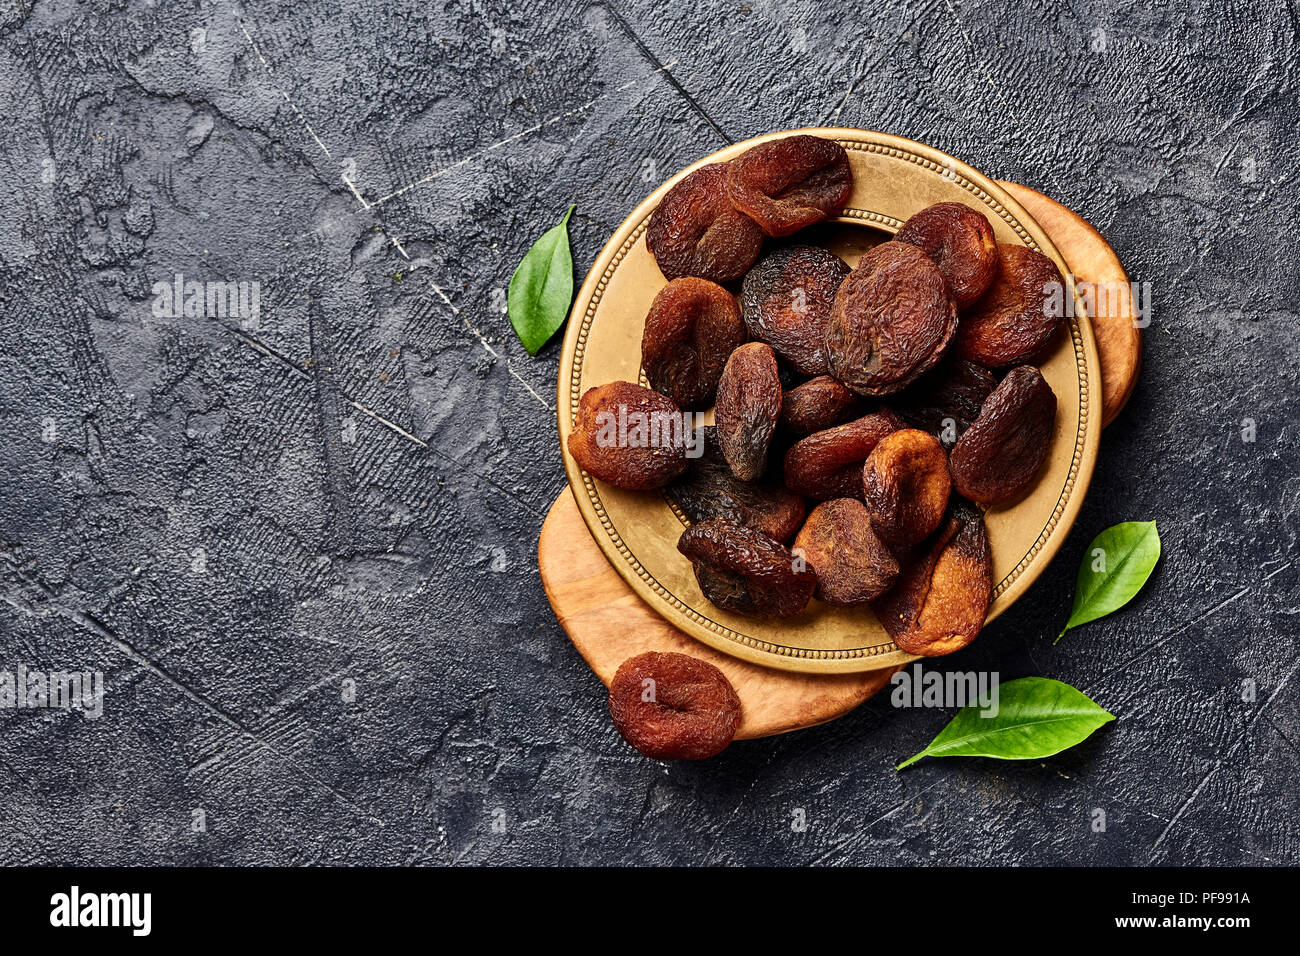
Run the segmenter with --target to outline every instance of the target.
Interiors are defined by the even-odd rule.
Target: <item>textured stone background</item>
[[[774,863],[1295,863],[1300,860],[1297,580],[1297,262],[1297,11],[1287,4],[1049,2],[1044,9],[980,0],[889,0],[852,10],[808,2],[425,3],[9,2],[0,10],[0,176],[0,666],[105,671],[105,715],[0,711],[0,862],[423,863],[769,862]],[[862,126],[910,136],[1057,197],[1092,219],[1154,296],[1141,388],[1106,440],[1085,509],[1060,558],[1013,609],[944,667],[1053,675],[1082,688],[1120,718],[1081,746],[1046,762],[926,761],[899,775],[892,765],[923,746],[951,714],[893,710],[879,699],[825,728],[737,746],[705,765],[658,766],[633,754],[610,726],[603,694],[552,618],[535,567],[541,518],[564,482],[551,409],[559,343],[531,360],[509,332],[502,292],[524,249],[576,201],[572,235],[579,278],[611,231],[654,184],[728,140],[817,123]],[[1125,611],[1053,645],[1087,540],[1116,520],[1158,519],[1166,553],[1148,589]],[[150,287],[173,275],[261,282],[261,322],[153,316]],[[1106,810],[1107,831],[1091,832],[1092,809]]]

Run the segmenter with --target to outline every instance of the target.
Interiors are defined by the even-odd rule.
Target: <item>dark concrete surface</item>
[[[104,672],[103,715],[0,709],[0,863],[718,863],[1275,864],[1300,862],[1297,570],[1298,165],[1300,27],[1294,3],[890,1],[858,5],[622,0],[609,4],[15,1],[0,10],[0,309],[0,667]],[[894,710],[880,699],[821,729],[735,746],[710,763],[664,766],[639,758],[611,728],[602,690],[554,622],[538,578],[534,550],[543,514],[564,484],[552,409],[559,340],[532,360],[509,331],[503,291],[524,249],[574,201],[573,244],[579,279],[615,225],[664,177],[730,139],[815,124],[871,127],[919,139],[1076,207],[1106,235],[1154,303],[1142,381],[1126,413],[1109,429],[1083,514],[1059,558],[1019,603],[944,667],[1054,676],[1081,688],[1120,717],[1081,746],[1046,761],[932,760],[895,772],[952,714]],[[1087,541],[1105,526],[1129,518],[1158,520],[1165,557],[1131,607],[1054,645]],[[259,320],[153,315],[151,286],[172,276],[260,283]]]

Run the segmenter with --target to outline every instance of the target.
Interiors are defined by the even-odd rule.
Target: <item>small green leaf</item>
[[[1107,615],[1123,606],[1138,593],[1150,575],[1161,553],[1161,544],[1155,521],[1147,522],[1125,522],[1104,530],[1091,543],[1079,569],[1071,615],[1054,644],[1070,629]]]
[[[924,750],[898,765],[899,770],[924,757],[979,756],[1013,760],[1035,759],[1050,756],[1081,742],[1114,717],[1077,689],[1054,679],[1027,676],[999,686],[998,713],[984,718],[978,705],[965,706]]]
[[[543,234],[526,253],[512,277],[508,288],[507,303],[509,317],[519,339],[531,355],[536,355],[564,322],[573,297],[573,264],[566,225],[577,206],[571,205],[560,223]]]

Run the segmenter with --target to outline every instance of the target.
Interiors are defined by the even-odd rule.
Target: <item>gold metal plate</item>
[[[853,266],[866,249],[889,238],[914,212],[939,201],[959,201],[980,209],[992,223],[998,240],[1028,245],[1053,258],[1069,282],[1067,266],[1042,229],[1006,191],[972,167],[925,145],[879,132],[836,128],[782,132],[735,144],[687,167],[649,195],[615,232],[594,263],[579,292],[568,321],[559,370],[557,405],[560,444],[568,478],[584,520],[612,565],[640,597],[677,628],[715,648],[742,659],[783,670],[828,673],[856,672],[894,666],[916,659],[895,646],[868,608],[835,609],[814,601],[803,614],[788,620],[767,620],[732,614],[712,605],[701,594],[689,562],[675,550],[684,524],[660,493],[623,492],[584,473],[566,450],[582,393],[613,380],[641,381],[640,344],[645,314],[666,281],[646,246],[644,235],[651,214],[669,188],[699,166],[732,159],[754,144],[802,132],[833,138],[848,150],[854,174],[854,190],[841,217],[799,235],[833,250]],[[1006,610],[1043,571],[1065,539],[1086,493],[1097,455],[1100,430],[1100,365],[1091,326],[1071,285],[1075,306],[1066,334],[1040,369],[1058,398],[1056,428],[1047,463],[1035,487],[1019,503],[986,513],[996,582],[989,620]]]

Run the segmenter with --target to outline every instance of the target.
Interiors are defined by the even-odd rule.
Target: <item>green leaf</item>
[[[508,288],[507,305],[511,323],[520,341],[531,355],[536,355],[565,321],[573,296],[573,263],[566,226],[576,206],[571,205],[560,223],[543,234],[526,253],[512,277]]]
[[[999,686],[998,713],[984,718],[978,705],[965,706],[924,750],[898,765],[899,770],[924,757],[979,756],[1013,760],[1035,759],[1050,756],[1081,742],[1114,717],[1077,689],[1054,679],[1027,676]]]
[[[1161,544],[1155,521],[1121,523],[1104,530],[1091,543],[1078,572],[1073,608],[1069,619],[1054,644],[1070,629],[1107,615],[1123,606],[1138,593],[1150,575],[1161,553]]]

